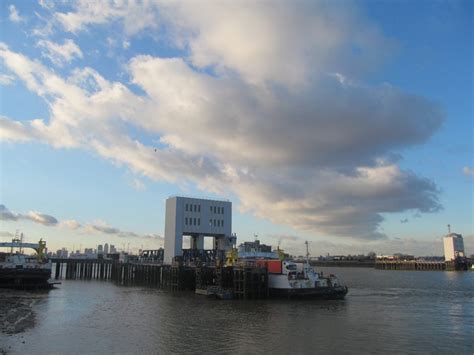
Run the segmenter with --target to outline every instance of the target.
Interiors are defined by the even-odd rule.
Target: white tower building
[[[214,249],[221,250],[227,250],[235,244],[235,237],[231,235],[232,227],[232,205],[230,201],[212,200],[182,197],[171,197],[166,200],[165,234],[164,249],[164,263],[171,263],[175,256],[182,256],[182,249],[183,235],[187,235],[191,237],[191,249],[204,250],[204,236],[214,237]]]
[[[449,261],[453,260],[457,257],[465,257],[464,246],[462,235],[454,233],[450,233],[444,237],[444,249],[445,261]]]

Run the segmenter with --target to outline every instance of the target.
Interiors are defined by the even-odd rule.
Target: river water
[[[361,268],[320,268],[319,270],[336,273],[349,288],[349,293],[344,301],[298,301],[274,300],[252,301],[225,301],[209,299],[186,292],[177,295],[158,290],[136,287],[117,287],[112,282],[90,281],[65,281],[55,289],[45,293],[28,293],[21,291],[0,290],[0,354],[12,354],[147,353],[169,354],[174,353],[301,354],[330,353],[343,354],[366,353],[439,353],[474,354],[474,272],[408,271],[389,271]]]

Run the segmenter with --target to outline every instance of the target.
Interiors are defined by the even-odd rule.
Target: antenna
[[[448,229],[448,234],[451,234],[451,231],[450,226],[451,228],[450,224],[447,225]]]
[[[311,266],[309,264],[309,244],[307,240],[305,241],[306,249],[306,265],[307,267]]]

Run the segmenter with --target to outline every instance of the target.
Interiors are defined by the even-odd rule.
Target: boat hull
[[[0,271],[0,288],[6,288],[27,289],[48,288],[52,286],[48,281],[51,276],[51,269],[37,268],[39,269],[18,269],[2,268]]]
[[[279,297],[288,298],[313,299],[343,299],[348,292],[347,286],[338,286],[336,287],[325,287],[303,288],[270,288],[269,291],[270,297],[279,298]]]

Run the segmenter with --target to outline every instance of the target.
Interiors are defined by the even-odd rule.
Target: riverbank
[[[33,310],[37,302],[46,296],[44,293],[19,291],[8,290],[0,290],[0,332],[7,334],[16,334],[21,333],[29,329],[34,327],[36,323],[35,314]]]

